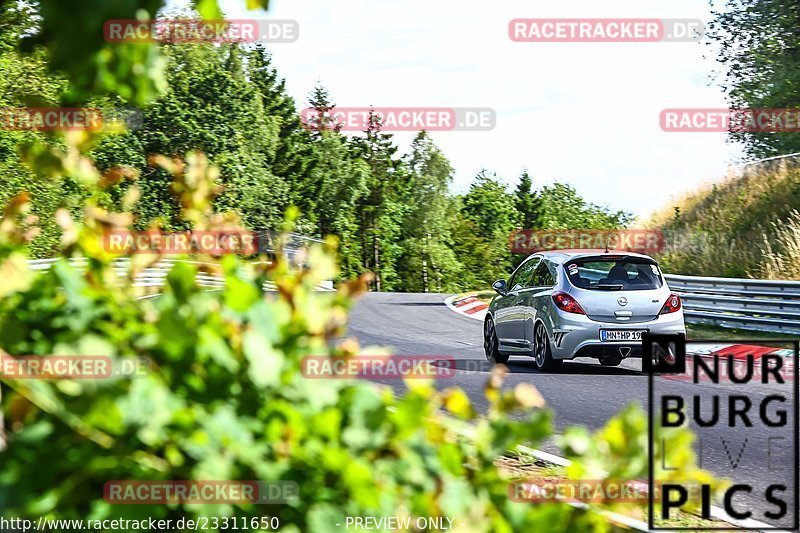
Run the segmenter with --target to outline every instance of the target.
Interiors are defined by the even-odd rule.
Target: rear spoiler
[[[635,255],[613,253],[609,253],[607,254],[595,255],[579,256],[570,258],[569,260],[564,262],[565,267],[569,263],[577,262],[598,261],[610,261],[629,260],[632,262],[655,265],[659,264],[652,258]]]

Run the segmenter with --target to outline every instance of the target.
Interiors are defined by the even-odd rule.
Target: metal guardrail
[[[680,295],[683,303],[686,322],[708,324],[724,327],[792,334],[800,334],[800,281],[763,280],[675,275],[664,275],[671,289]]]
[[[152,266],[144,269],[135,277],[132,285],[136,287],[159,288],[164,286],[167,275],[175,264],[180,262],[202,264],[194,261],[183,260],[163,259]],[[210,275],[199,271],[196,275],[196,283],[200,286],[213,290],[225,287],[225,280],[220,276]],[[32,270],[39,271],[49,270],[58,259],[37,259],[28,262]],[[114,260],[113,267],[117,275],[121,277],[127,275],[131,263],[127,257]],[[316,290],[329,291],[333,290],[333,281],[323,281]],[[70,259],[69,263],[81,270],[86,264],[86,259]],[[274,291],[277,287],[271,282],[265,282],[261,288],[265,291]],[[243,275],[249,276],[246,270]]]
[[[681,296],[687,322],[714,325],[724,327],[792,334],[800,334],[800,281],[783,281],[673,275],[664,274],[671,289]],[[187,262],[180,260],[165,259],[144,270],[134,279],[133,286],[159,288],[163,286],[167,275],[176,262]],[[212,289],[221,289],[225,286],[224,278],[199,272],[196,278],[198,285]],[[48,270],[57,259],[40,259],[29,261],[32,270]],[[114,267],[119,276],[126,275],[130,264],[128,258],[121,258],[114,261]],[[333,290],[332,281],[320,283],[318,290]],[[79,268],[85,265],[85,260],[71,259],[71,263]],[[261,287],[266,291],[276,290],[274,284],[267,282]]]
[[[300,267],[304,265],[306,249],[310,243],[321,243],[325,241],[304,236],[297,233],[279,233],[268,230],[256,231],[258,237],[259,251],[269,255],[273,254],[279,249],[285,259],[295,266]],[[164,286],[167,275],[176,263],[191,263],[201,265],[205,263],[189,260],[164,259],[143,270],[134,278],[133,287],[146,287],[145,292],[149,292],[146,297],[158,295],[152,291]],[[211,290],[220,289],[225,286],[225,280],[221,277],[199,272],[196,275],[196,283]],[[130,267],[130,258],[119,258],[114,261],[114,269],[117,275],[121,277],[126,276]],[[58,259],[39,259],[27,261],[33,270],[40,271],[49,269]],[[333,291],[333,281],[323,281],[316,290]],[[70,259],[70,263],[80,269],[86,265],[86,259]],[[265,282],[261,289],[265,291],[274,291],[277,287],[271,282]],[[255,276],[244,264],[242,272],[246,278]]]
[[[742,168],[752,165],[756,165],[768,162],[791,158],[800,156],[800,152],[796,152],[787,154],[760,159],[743,163],[739,166]]]
[[[708,324],[724,327],[792,334],[800,334],[800,281],[761,280],[749,279],[672,275],[666,274],[664,276],[672,290],[679,294],[682,300],[686,321],[690,323]],[[591,271],[584,269],[583,276],[592,279],[600,279],[605,273],[601,271]]]

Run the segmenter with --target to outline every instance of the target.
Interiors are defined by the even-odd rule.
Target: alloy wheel
[[[495,352],[496,348],[495,341],[496,343],[496,338],[494,330],[493,320],[489,319],[484,322],[484,348],[487,359],[490,359],[491,355]]]
[[[546,357],[547,341],[544,329],[541,324],[537,324],[535,334],[535,348],[534,357],[536,365],[540,368],[544,366]]]

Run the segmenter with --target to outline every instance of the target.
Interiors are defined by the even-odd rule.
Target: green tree
[[[489,240],[499,237],[507,239],[509,232],[515,226],[519,213],[516,208],[514,198],[499,181],[495,174],[482,169],[476,177],[469,190],[463,199],[463,210],[467,217],[476,224],[479,236]]]
[[[193,44],[167,46],[164,54],[168,61],[169,90],[145,109],[144,127],[138,133],[145,154],[156,153],[179,157],[193,147],[203,150],[220,168],[220,183],[225,189],[217,204],[220,210],[233,209],[242,214],[246,224],[253,229],[277,228],[291,200],[289,183],[275,172],[283,117],[267,113],[265,103],[267,82],[263,79],[264,65],[257,62],[259,54],[252,52],[247,55],[236,45]],[[162,170],[143,168],[139,183],[143,194],[137,212],[142,225],[157,217],[165,218],[170,224],[177,225],[177,205],[169,193],[170,176]],[[257,82],[253,82],[245,64],[253,65]]]
[[[461,267],[451,247],[453,221],[450,213],[453,200],[449,195],[448,188],[452,180],[453,169],[447,159],[426,132],[422,130],[413,141],[410,152],[405,159],[409,174],[409,184],[404,200],[408,210],[403,222],[402,237],[402,255],[399,269],[402,282],[399,289],[411,292],[439,292],[453,289]]]
[[[465,264],[465,275],[474,288],[489,286],[495,279],[505,277],[512,268],[509,236],[516,225],[520,215],[515,205],[514,195],[510,194],[493,173],[483,170],[476,176],[468,192],[461,200],[461,210],[455,233],[456,255]]]
[[[323,132],[327,131],[340,132],[342,127],[330,114],[335,110],[336,105],[332,100],[330,93],[319,81],[313,89],[308,99],[308,103],[315,114],[310,117],[306,127],[311,130],[313,135],[318,136]]]
[[[524,170],[520,177],[520,180],[515,191],[515,195],[516,207],[520,214],[520,223],[523,230],[535,230],[541,228],[540,211],[541,202],[538,193],[533,188],[533,182],[526,169]]]
[[[266,115],[278,121],[279,126],[275,149],[265,163],[273,175],[278,176],[288,185],[289,202],[298,207],[307,223],[302,219],[297,222],[299,230],[313,231],[315,210],[320,199],[322,183],[314,169],[319,160],[313,149],[311,138],[312,132],[302,126],[297,111],[295,101],[288,94],[285,87],[285,80],[281,79],[271,63],[271,59],[263,45],[256,45],[246,55],[246,66],[245,71],[247,80],[255,86],[262,102]]]
[[[540,203],[541,223],[543,228],[550,229],[610,229],[624,227],[633,220],[633,214],[623,211],[612,211],[604,207],[586,202],[573,187],[562,183],[556,183],[551,186],[545,186],[540,193],[541,205]]]
[[[368,193],[359,203],[360,232],[362,240],[363,265],[375,274],[374,288],[378,291],[390,291],[398,284],[397,261],[402,251],[399,244],[403,220],[407,212],[407,206],[400,200],[409,185],[407,173],[400,159],[394,158],[398,148],[394,145],[393,135],[381,132],[381,121],[371,108],[363,135],[354,139],[355,152],[367,163],[369,170],[367,185]]]
[[[358,276],[364,271],[358,207],[369,192],[367,185],[369,177],[369,168],[366,162],[356,156],[354,149],[345,137],[332,131],[321,131],[314,141],[315,148],[319,161],[314,170],[317,175],[315,179],[320,183],[319,200],[316,209],[316,218],[318,222],[318,232],[321,236],[334,235],[340,240],[338,253],[342,279],[351,279]]]
[[[706,31],[720,66],[720,72],[714,76],[725,93],[731,109],[776,109],[797,108],[800,101],[800,4],[795,0],[727,0],[713,3],[713,18]],[[800,133],[786,131],[781,133],[733,131],[729,137],[744,144],[746,151],[753,159],[800,152]]]
[[[0,203],[4,204],[19,193],[26,191],[32,196],[31,213],[40,219],[40,235],[28,245],[34,256],[39,257],[49,256],[55,252],[61,232],[53,219],[54,212],[61,206],[75,208],[78,202],[71,202],[78,189],[67,176],[62,180],[49,179],[49,173],[44,170],[36,171],[24,163],[22,155],[23,148],[35,143],[43,147],[54,147],[61,143],[52,133],[9,129],[4,126],[0,128],[0,175],[2,179],[0,190]],[[41,47],[29,54],[20,53],[20,43],[23,37],[35,30],[35,11],[30,4],[19,2],[1,2],[0,7],[0,107],[4,110],[22,109],[28,107],[49,107],[57,105],[67,85],[64,77],[51,75],[48,70],[49,52]],[[5,121],[9,116],[4,112],[0,120]]]
[[[81,105],[98,96],[118,95],[135,106],[144,106],[166,89],[164,63],[158,44],[138,42],[106,42],[104,34],[104,24],[110,20],[142,18],[151,20],[164,5],[164,0],[131,0],[124,2],[101,0],[86,0],[79,2],[66,2],[59,0],[37,0],[37,14],[41,16],[37,24],[37,31],[26,33],[22,44],[25,51],[30,52],[43,45],[48,50],[50,71],[67,77],[70,82],[61,100],[70,105]],[[14,9],[26,2],[6,1],[4,4]],[[80,21],[80,24],[64,24],[66,20]],[[210,4],[201,0],[197,1],[202,4]]]

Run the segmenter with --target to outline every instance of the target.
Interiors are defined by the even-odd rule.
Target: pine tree
[[[273,173],[285,179],[289,186],[291,204],[298,206],[304,218],[313,223],[315,211],[320,192],[321,185],[314,170],[318,158],[313,149],[310,132],[303,127],[297,112],[294,99],[289,96],[285,87],[285,80],[279,78],[277,72],[271,64],[271,58],[262,45],[257,45],[249,52],[247,74],[251,82],[258,90],[266,113],[278,121],[278,141],[273,154],[268,163]]]
[[[326,131],[340,132],[343,125],[331,116],[336,106],[333,102],[329,92],[319,81],[313,89],[308,99],[309,107],[314,110],[313,116],[309,117],[305,124],[306,128],[310,130],[315,137]]]
[[[231,44],[194,44],[165,47],[163,52],[168,62],[168,80],[170,89],[145,109],[143,127],[133,133],[144,153],[183,156],[190,150],[202,150],[219,167],[224,191],[214,202],[218,210],[235,210],[241,214],[246,225],[253,229],[275,228],[282,220],[286,209],[291,202],[292,188],[276,166],[276,154],[283,142],[280,137],[280,118],[267,112],[264,98],[250,73],[243,72],[250,64],[241,48]],[[158,216],[178,228],[183,227],[179,217],[177,203],[169,191],[170,176],[165,171],[144,167],[138,183],[143,195],[136,207],[141,223],[145,224]]]
[[[515,205],[515,196],[509,193],[494,173],[482,170],[477,175],[468,192],[462,199],[461,216],[466,221],[461,224],[459,235],[465,235],[473,230],[478,238],[477,245],[473,236],[468,239],[477,255],[470,258],[476,262],[467,266],[466,270],[480,269],[482,276],[479,280],[482,285],[487,286],[495,279],[502,277],[512,269],[512,256],[510,251],[509,238],[520,217]]]
[[[362,245],[357,207],[369,192],[367,185],[369,170],[367,163],[354,153],[350,143],[343,135],[330,131],[323,131],[314,141],[316,151],[319,161],[314,170],[320,185],[319,201],[316,210],[316,218],[318,222],[318,231],[321,236],[334,235],[339,238],[339,248],[338,252],[341,276],[344,279],[352,279],[364,271],[362,252]]]
[[[399,200],[399,193],[407,184],[407,174],[400,162],[393,158],[398,149],[394,144],[392,135],[381,132],[381,118],[370,108],[363,136],[354,140],[357,152],[368,165],[369,175],[367,183],[368,193],[359,203],[359,210],[362,241],[363,265],[375,274],[374,289],[378,291],[391,290],[397,281],[396,260],[401,252],[398,242],[402,221],[406,208]]]
[[[541,228],[540,211],[541,202],[539,196],[536,191],[532,190],[533,182],[527,171],[523,169],[515,194],[516,207],[520,214],[520,223],[523,230],[535,230]]]

